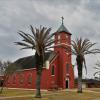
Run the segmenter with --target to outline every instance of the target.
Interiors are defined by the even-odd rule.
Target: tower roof
[[[60,24],[62,25],[58,28],[57,32],[64,32],[62,31],[67,32],[69,33],[69,32],[65,26],[63,25],[65,24]]]
[[[70,33],[66,27],[65,27],[63,22],[64,18],[62,17],[61,16],[62,20],[62,23],[60,27],[58,28],[57,32],[63,32]]]

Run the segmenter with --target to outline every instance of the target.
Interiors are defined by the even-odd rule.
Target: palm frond
[[[30,27],[32,33],[35,38],[36,36],[36,34],[33,27],[32,26],[31,24]]]
[[[22,40],[28,43],[33,44],[34,44],[34,42],[30,36],[22,31],[18,32],[20,36],[22,36],[24,40]]]
[[[23,46],[24,47],[20,49],[22,50],[23,49],[34,49],[34,46],[33,45],[29,45],[25,43],[19,42],[13,42],[17,45]]]
[[[53,38],[52,40],[50,40],[45,43],[46,45],[45,46],[47,47],[52,45],[56,42],[55,41]]]
[[[18,42],[13,42],[17,45],[26,46],[31,46],[27,44],[26,43]]]
[[[100,70],[100,68],[94,67],[94,69]]]
[[[94,76],[99,73],[100,73],[100,71],[98,71],[94,73]]]
[[[98,65],[96,66],[100,67],[100,62],[99,62],[95,64]]]
[[[92,67],[97,70],[99,70],[94,73],[94,77],[96,74],[100,74],[100,62],[98,62],[97,64],[96,62],[96,67]]]
[[[51,39],[51,35],[48,33],[50,33],[51,29],[51,28],[47,29],[46,31],[46,28],[44,34],[42,38],[44,41],[48,39],[49,38],[49,34],[50,36]]]
[[[72,40],[72,45],[71,43],[73,51],[77,53],[78,54],[79,54],[78,50],[78,46],[76,42]]]
[[[89,49],[95,45],[97,43],[93,43],[93,44],[89,41],[86,43],[85,43],[84,47],[82,49],[82,53],[86,51],[91,51]]]
[[[86,50],[88,51],[85,50],[84,54],[93,54],[100,53],[100,50],[98,49],[93,49],[91,50]]]

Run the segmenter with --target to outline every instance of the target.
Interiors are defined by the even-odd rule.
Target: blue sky
[[[5,60],[9,60],[14,61],[19,58],[22,57],[34,54],[34,51],[28,50],[30,51],[25,50],[21,51],[19,46],[14,45],[14,43],[12,42],[19,41],[21,38],[17,35],[18,30],[22,30],[26,32],[30,32],[29,25],[33,25],[34,27],[38,27],[41,25],[47,26],[48,27],[52,27],[52,32],[55,32],[61,24],[61,16],[64,16],[64,23],[67,28],[72,34],[72,39],[76,39],[74,38],[79,37],[87,38],[91,40],[91,42],[95,42],[97,43],[96,48],[100,48],[100,40],[99,42],[100,35],[100,31],[99,33],[100,27],[100,4],[100,0],[0,0],[0,59]],[[84,72],[84,77],[93,77],[93,73],[96,71],[93,68],[98,60],[100,60],[100,54],[95,55],[87,56],[86,57],[88,70],[88,74],[86,76]],[[75,74],[77,74],[76,68],[75,70]],[[75,60],[73,60],[73,65],[75,62]]]

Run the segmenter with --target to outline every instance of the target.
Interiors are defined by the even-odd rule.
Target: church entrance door
[[[66,83],[66,87],[68,90],[69,86],[69,80],[67,78]]]

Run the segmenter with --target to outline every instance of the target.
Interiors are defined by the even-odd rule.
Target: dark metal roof
[[[35,64],[35,56],[33,55],[34,56],[30,56],[22,58],[19,59],[14,62],[16,65],[20,65],[21,67],[21,69],[26,69],[35,68],[36,67]],[[48,60],[51,62],[53,59],[57,54],[54,52],[47,52],[45,55],[45,61]]]
[[[65,26],[63,25],[65,24],[60,24],[62,25],[58,28],[57,32],[64,32],[69,33],[69,32]]]

